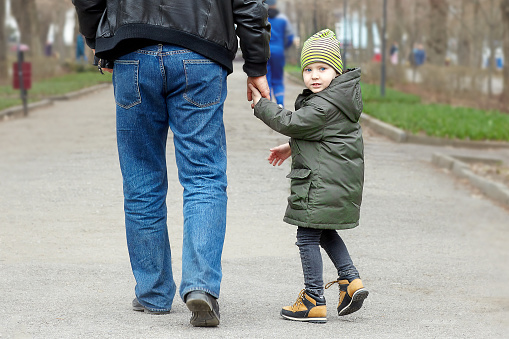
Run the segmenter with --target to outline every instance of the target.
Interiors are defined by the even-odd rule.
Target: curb
[[[24,110],[23,106],[14,106],[1,111],[0,112],[0,122],[10,120],[12,119],[25,117]],[[36,109],[41,108],[47,107],[53,105],[53,101],[49,99],[45,99],[38,102],[28,104],[27,107],[29,112]]]
[[[50,97],[37,102],[31,103],[27,105],[28,109],[28,115],[32,111],[37,109],[47,107],[53,105],[53,101],[66,100],[70,100],[81,96],[86,95],[101,89],[111,86],[110,82],[102,84],[96,85],[62,95]],[[24,112],[23,105],[8,108],[0,111],[0,122],[16,118],[20,118],[25,117]]]
[[[465,161],[476,161],[490,163],[502,163],[502,160],[498,159],[475,157],[450,156],[439,153],[434,153],[432,156],[432,163],[439,167],[448,169],[455,175],[461,178],[467,179],[470,183],[481,191],[486,196],[507,206],[509,206],[509,188],[502,184],[489,180],[477,175],[471,171],[469,165]]]
[[[62,95],[54,96],[50,97],[49,99],[54,101],[61,100],[69,100],[77,98],[91,93],[108,87],[113,85],[110,83],[102,83],[104,84],[100,84],[89,87]]]
[[[405,131],[367,115],[366,113],[362,113],[360,119],[361,124],[370,128],[376,132],[387,137],[392,140],[400,143],[408,141],[408,136]]]

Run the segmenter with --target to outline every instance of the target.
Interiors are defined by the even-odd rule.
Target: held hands
[[[274,166],[280,166],[291,154],[291,149],[289,143],[286,143],[279,146],[270,149],[271,152],[268,159],[269,163],[273,165]]]
[[[260,92],[251,84],[249,82],[248,86],[251,91],[251,94],[253,103],[251,104],[251,108],[255,108],[254,107],[258,102],[261,98],[262,97]]]
[[[270,100],[270,91],[266,77],[267,76],[262,76],[258,77],[247,77],[247,101],[253,101],[250,108],[254,108],[254,107],[261,97],[264,97]],[[256,102],[254,95],[258,96]],[[253,88],[256,92],[254,94]]]

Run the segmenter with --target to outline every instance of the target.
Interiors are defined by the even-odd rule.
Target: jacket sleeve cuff
[[[95,45],[96,43],[95,38],[93,39],[89,38],[85,38],[86,42],[86,43],[91,49],[95,49]]]
[[[248,62],[246,61],[243,67],[244,72],[249,76],[252,77],[256,77],[263,76],[267,74],[267,64],[266,62],[260,63],[256,63]]]

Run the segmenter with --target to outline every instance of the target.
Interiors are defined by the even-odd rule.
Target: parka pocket
[[[306,169],[292,169],[290,173],[286,177],[291,179],[291,192],[288,201],[289,204],[292,209],[302,210],[307,208],[309,192],[311,182],[310,175],[312,170]]]

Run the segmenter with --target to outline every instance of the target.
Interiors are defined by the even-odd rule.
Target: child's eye
[[[324,67],[320,67],[320,71],[324,71],[327,69]]]
[[[312,70],[310,68],[306,68],[305,71],[305,72],[309,72]]]

